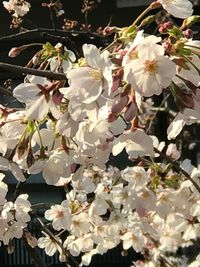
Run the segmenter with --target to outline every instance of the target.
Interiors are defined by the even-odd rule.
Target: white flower
[[[106,214],[107,210],[109,207],[108,203],[102,198],[100,197],[96,197],[96,199],[92,202],[89,212],[99,215],[103,215]]]
[[[71,225],[71,214],[69,210],[70,209],[66,207],[66,208],[62,205],[53,205],[55,206],[51,206],[51,209],[46,211],[45,213],[45,217],[47,220],[51,220],[53,221],[52,224],[53,228],[56,230],[66,229],[69,230]]]
[[[121,174],[123,179],[127,181],[128,181],[131,186],[131,188],[133,188],[137,191],[138,191],[144,187],[147,183],[148,181],[148,177],[146,171],[141,167],[136,166],[134,167],[129,167],[122,171]]]
[[[193,12],[192,3],[188,0],[158,0],[163,7],[167,12],[175,17],[184,19],[189,17],[191,16]]]
[[[14,12],[13,16],[18,17],[22,17],[28,13],[30,9],[31,6],[30,3],[24,0],[18,1],[20,0],[12,0],[8,1],[3,1],[3,4],[6,9],[10,12]]]
[[[7,159],[0,156],[0,170],[6,171],[10,170],[14,176],[18,181],[24,182],[26,179],[23,173],[23,172],[16,163],[8,160]]]
[[[57,244],[62,242],[61,241],[60,239],[56,237],[56,240],[52,239],[51,237],[44,233],[45,237],[40,237],[38,240],[38,247],[41,248],[45,249],[45,253],[49,256],[53,256],[56,252],[61,250],[59,245]]]
[[[18,222],[22,222],[25,223],[29,221],[30,221],[30,215],[28,213],[31,209],[31,203],[26,199],[28,199],[28,195],[26,194],[21,194],[16,200],[14,204],[15,214],[15,218]]]
[[[63,46],[64,52],[64,58],[58,55],[59,56],[54,57],[49,60],[50,64],[50,70],[53,72],[62,72],[67,73],[73,66],[73,62],[75,62],[76,58],[75,54],[70,50],[69,50],[60,43],[59,43],[54,47],[58,50],[62,48]]]
[[[185,124],[188,125],[190,125],[200,120],[200,117],[199,112],[198,112],[195,110],[186,108],[183,112],[179,112],[173,121],[172,121],[167,130],[168,137],[169,141],[171,139],[177,138],[175,137],[180,133],[183,128]]]
[[[7,184],[6,184],[3,182],[1,181],[4,179],[5,175],[1,173],[0,174],[0,207],[3,203],[4,205],[6,195],[8,190],[8,188]]]
[[[92,249],[92,250],[84,254],[81,259],[82,259],[80,266],[88,266],[91,262],[92,256],[96,254],[98,254],[98,250],[96,249]]]
[[[166,155],[174,160],[178,160],[180,156],[180,153],[177,149],[177,148],[176,144],[170,143],[168,146],[166,153]]]
[[[5,230],[4,234],[2,238],[2,242],[3,240],[4,245],[8,245],[10,240],[12,240],[14,238],[20,239],[21,238],[23,234],[23,230],[24,226],[21,222],[14,222],[14,223],[6,228],[6,232]]]
[[[44,166],[42,168],[43,176],[47,184],[52,185],[56,185],[60,178],[65,177],[70,177],[71,173],[71,171],[70,164],[73,163],[70,153],[68,155],[65,151],[61,151],[54,150],[51,154],[48,160],[47,160],[43,162]]]
[[[74,215],[73,220],[71,227],[71,233],[76,236],[80,237],[83,234],[85,234],[89,232],[90,226],[89,218],[87,213],[83,212],[77,215]]]
[[[69,79],[69,83],[70,87],[68,88],[61,88],[60,90],[64,95],[67,99],[72,100],[78,94],[81,102],[86,103],[84,104],[89,104],[96,100],[100,95],[102,93],[103,89],[107,88],[108,90],[108,85],[111,74],[110,75],[111,70],[108,67],[112,65],[110,60],[108,57],[109,52],[105,51],[102,55],[96,46],[84,44],[83,47],[83,52],[85,57],[86,63],[84,66],[80,67],[70,70],[67,74],[67,78]]]
[[[127,131],[114,141],[114,143],[112,151],[113,155],[115,156],[122,152],[123,149],[125,148],[130,158],[135,158],[142,157],[148,155],[154,157],[153,141],[152,140],[142,129],[137,129],[134,131]]]
[[[179,65],[177,68],[177,74],[187,80],[194,84],[194,85],[198,87],[200,85],[199,72],[198,70],[200,69],[200,60],[198,56],[196,55],[192,55],[189,60],[190,61],[189,63],[186,59],[185,62],[186,66],[187,64],[188,69],[182,68]],[[188,44],[193,46],[195,46],[195,42],[194,45],[192,42]],[[200,49],[199,44],[198,44],[197,48],[198,50]]]
[[[33,120],[38,120],[40,121],[44,119],[50,110],[52,111],[53,115],[57,118],[59,118],[62,114],[59,110],[54,102],[52,97],[53,91],[55,87],[47,78],[43,78],[38,76],[30,76],[30,75],[26,78],[28,82],[23,83],[17,86],[13,91],[13,95],[21,102],[26,104],[26,111],[25,113],[27,118]]]
[[[145,246],[146,240],[146,239],[143,235],[140,229],[138,228],[136,228],[124,234],[121,238],[123,241],[123,247],[126,251],[127,250],[131,247],[137,252],[138,252],[142,251]]]
[[[155,44],[151,44],[147,45],[142,45],[138,50],[137,54],[138,58],[133,60],[128,64],[124,66],[124,80],[131,84],[140,95],[148,97],[154,95],[161,95],[162,89],[168,87],[176,73],[176,65],[168,57],[164,56],[165,51],[161,45]]]
[[[0,149],[1,153],[5,154],[8,149],[14,149],[14,148],[17,144],[18,143],[20,138],[26,127],[26,124],[23,123],[25,118],[25,112],[21,110],[22,111],[17,111],[13,113],[8,114],[5,121],[4,122],[5,124],[1,127],[0,131],[1,135],[0,134],[1,146],[2,146]]]

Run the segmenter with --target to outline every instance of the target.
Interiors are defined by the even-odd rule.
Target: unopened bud
[[[118,114],[119,113],[123,110],[128,103],[129,99],[127,95],[125,95],[125,96],[117,98],[114,102],[111,109],[111,112],[114,113]]]
[[[162,34],[167,32],[167,29],[163,26],[165,25],[161,25],[159,28],[159,32]]]
[[[166,41],[162,43],[162,45],[167,53],[169,53],[171,51],[172,47],[172,45],[168,42]]]
[[[200,16],[198,15],[194,15],[190,17],[185,19],[183,22],[182,27],[181,25],[181,29],[184,29],[190,27],[194,24],[200,22]]]
[[[150,7],[151,9],[155,9],[161,7],[161,6],[160,2],[156,1],[156,2],[151,3]]]
[[[191,39],[193,36],[193,31],[190,29],[188,29],[183,32],[184,36],[188,39]]]
[[[156,20],[156,16],[155,15],[151,15],[149,16],[142,21],[140,25],[142,27],[150,25],[150,24]]]
[[[121,30],[121,28],[116,27],[112,27],[108,26],[104,28],[103,33],[104,36],[110,35],[115,32],[117,32]]]
[[[168,21],[162,24],[161,25],[159,28],[159,32],[162,33],[166,33],[168,30],[173,28],[173,23],[170,21]]]
[[[124,115],[124,119],[129,122],[137,115],[137,107],[135,102],[131,102],[127,107],[125,112]]]
[[[28,245],[32,247],[33,248],[34,248],[38,245],[38,241],[37,240],[30,232],[26,231],[24,233],[24,237],[26,238]]]
[[[167,29],[169,29],[173,28],[173,23],[170,21],[168,21],[164,23],[164,27]]]
[[[21,52],[21,49],[19,47],[15,47],[11,49],[8,54],[9,57],[14,58],[18,56]]]
[[[67,259],[65,254],[63,253],[62,252],[59,256],[59,261],[62,262],[66,262],[66,258]]]
[[[36,65],[39,63],[39,57],[40,56],[36,55],[32,58],[32,62],[35,66]]]

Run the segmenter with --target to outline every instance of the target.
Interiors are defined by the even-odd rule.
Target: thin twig
[[[156,148],[154,148],[155,152],[157,153],[163,158],[167,160],[167,162],[171,163],[174,169],[179,172],[181,173],[192,183],[199,193],[200,193],[200,187],[193,179],[189,174],[189,173],[185,171],[185,170],[181,168],[177,162],[172,160],[171,158],[167,156],[162,152],[160,151]]]
[[[36,267],[48,267],[46,263],[43,260],[37,248],[33,248],[30,246],[29,246],[27,241],[25,237],[22,238],[22,239],[25,247],[33,262]]]
[[[38,218],[37,219],[41,226],[43,231],[49,236],[50,236],[50,239],[51,237],[53,241],[57,243],[57,244],[61,249],[64,254],[68,254],[66,256],[71,259],[71,262],[72,260],[74,266],[79,267],[79,264],[73,256],[64,249],[62,245],[57,239],[55,236],[46,226],[41,220],[42,219]],[[69,262],[69,260],[66,261],[67,265],[68,266],[70,267]]]
[[[47,208],[48,209],[54,204],[52,203],[36,203],[38,204],[33,204],[31,207],[32,210],[35,209]]]
[[[45,71],[36,69],[28,68],[16,65],[4,63],[5,62],[0,62],[0,70],[2,70],[16,73],[27,74],[31,74],[33,75],[45,77],[49,79],[56,80],[66,80],[66,75],[62,73],[57,73],[49,71]]]
[[[36,29],[28,30],[26,31],[14,34],[7,36],[0,37],[0,41],[9,41],[9,40],[17,38],[19,41],[19,37],[22,37],[28,35],[32,36],[34,32],[35,33],[39,33],[40,35],[44,35],[44,36],[49,33],[53,33],[56,32],[52,29],[44,28],[40,28]],[[56,33],[58,34],[62,34],[64,38],[68,36],[73,36],[82,35],[80,36],[86,35],[90,38],[93,39],[95,36],[95,38],[99,38],[105,40],[105,36],[103,36],[99,34],[92,32],[83,31],[77,30],[58,30],[57,28]],[[60,35],[59,37],[61,37]]]

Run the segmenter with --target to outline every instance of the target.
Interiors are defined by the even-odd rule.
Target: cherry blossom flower
[[[124,66],[124,80],[131,84],[140,95],[149,97],[149,96],[161,94],[163,88],[165,88],[169,86],[172,80],[176,73],[176,66],[168,57],[164,56],[164,49],[161,45],[155,44],[151,44],[147,45],[141,45],[140,49],[139,49],[137,54],[137,58],[132,60],[130,63]],[[166,73],[166,68],[168,70]]]
[[[23,83],[17,86],[13,91],[13,95],[21,102],[26,104],[26,116],[28,119],[41,121],[42,120],[43,120],[49,111],[50,110],[54,111],[53,112],[54,116],[58,117],[62,115],[62,114],[57,107],[53,100],[52,96],[52,92],[55,88],[55,84],[54,86],[47,78],[45,78],[34,76],[28,76],[27,78],[29,82]]]
[[[142,156],[149,155],[153,157],[154,155],[153,146],[153,142],[152,140],[144,131],[140,129],[136,129],[135,131],[128,131],[123,134],[114,141],[112,152],[114,156],[117,155],[122,152],[123,149],[125,148],[130,158],[136,158],[140,156]]]
[[[186,108],[183,112],[179,112],[173,121],[172,121],[167,130],[168,137],[169,141],[171,139],[177,138],[175,137],[180,133],[184,126],[185,125],[190,125],[200,120],[199,112],[198,112],[195,110]]]
[[[53,228],[56,230],[66,229],[69,230],[71,225],[71,214],[68,208],[65,208],[64,205],[55,205],[51,207],[51,209],[46,211],[45,213],[45,217],[47,220],[51,220],[53,221],[52,224]]]
[[[5,175],[1,173],[0,174],[0,206],[4,204],[6,195],[7,194],[8,188],[7,184],[5,184],[2,180],[4,179]]]
[[[140,252],[145,246],[146,240],[144,236],[142,234],[140,229],[139,228],[135,228],[135,229],[124,234],[121,238],[123,241],[123,248],[126,250],[130,248],[131,247],[133,247],[136,252]]]
[[[191,16],[193,12],[192,3],[188,0],[158,0],[162,5],[164,9],[166,9],[167,12],[175,17],[184,19],[189,17]]]
[[[171,143],[170,145],[169,143],[166,153],[167,157],[168,156],[174,160],[175,160],[179,159],[180,155],[180,153],[177,149],[176,144]]]
[[[38,240],[38,247],[44,249],[45,249],[45,253],[50,256],[52,256],[58,251],[62,252],[61,251],[61,249],[59,245],[57,244],[60,243],[61,243],[60,237],[59,239],[57,236],[56,240],[55,240],[49,236],[45,233],[43,233],[44,235],[44,237],[40,237]]]
[[[90,227],[89,218],[87,213],[81,212],[83,213],[77,214],[79,215],[74,215],[72,219],[71,231],[72,235],[74,235],[78,237],[79,237],[83,234],[85,234],[89,232]]]
[[[85,44],[83,47],[83,51],[85,58],[85,63],[83,66],[75,68],[71,70],[67,73],[67,77],[69,80],[70,88],[61,88],[60,91],[68,100],[72,100],[77,95],[79,95],[80,101],[86,104],[90,104],[98,98],[104,89],[108,88],[110,81],[111,77],[110,68],[112,64],[109,58],[109,53],[105,51],[102,55],[97,48],[93,45],[89,45]]]
[[[14,12],[13,16],[18,17],[22,17],[28,13],[31,6],[30,3],[24,0],[10,0],[8,1],[3,1],[3,4],[6,9],[10,12]]]
[[[60,43],[58,43],[55,47],[56,51],[57,49],[58,51],[63,49],[64,51],[64,59],[61,55],[60,57],[58,52],[58,56],[54,57],[53,57],[49,60],[50,64],[50,70],[53,72],[62,72],[67,73],[73,66],[73,62],[77,61],[76,60],[76,57],[74,53],[70,50],[69,50]]]

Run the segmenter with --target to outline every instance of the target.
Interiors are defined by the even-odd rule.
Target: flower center
[[[157,70],[157,65],[155,60],[145,60],[144,65],[145,70],[151,74],[155,74]]]
[[[57,211],[56,218],[60,218],[64,217],[64,212],[62,211]]]
[[[138,57],[138,52],[134,49],[128,54],[130,55],[128,55],[131,60],[137,59]]]
[[[93,69],[89,71],[89,74],[93,80],[97,80],[98,81],[102,80],[103,76],[102,71],[100,70],[95,70]]]

